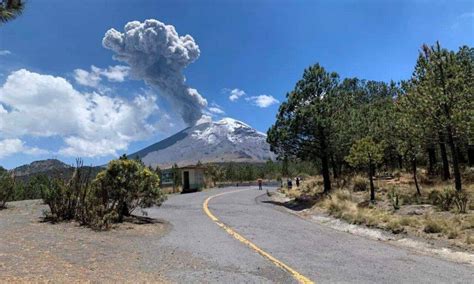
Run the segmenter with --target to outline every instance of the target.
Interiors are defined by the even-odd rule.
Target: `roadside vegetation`
[[[382,229],[397,234],[405,234],[426,239],[444,241],[447,245],[474,251],[474,202],[474,184],[469,183],[461,194],[454,190],[448,181],[443,181],[439,178],[428,178],[424,172],[419,174],[422,180],[420,185],[423,190],[419,196],[414,189],[414,183],[409,173],[402,173],[397,178],[374,177],[374,184],[377,194],[375,203],[370,202],[370,193],[369,184],[366,179],[360,175],[348,176],[335,180],[335,185],[330,195],[322,194],[322,177],[314,177],[304,180],[299,188],[294,187],[290,189],[284,187],[279,190],[300,205],[304,204],[307,208],[311,208],[309,213],[325,214],[342,219],[350,224],[363,225],[372,228]]]
[[[474,136],[472,131],[474,112],[474,49],[464,46],[455,51],[448,51],[437,43],[433,46],[422,45],[411,79],[405,81],[388,83],[349,78],[341,79],[337,73],[326,71],[320,64],[315,64],[304,71],[303,77],[287,95],[287,100],[281,105],[274,124],[268,131],[268,141],[281,160],[312,162],[321,175],[315,179],[306,179],[301,188],[284,192],[300,202],[315,206],[333,216],[343,219],[351,223],[386,229],[396,233],[410,232],[425,236],[438,236],[471,246],[474,238],[473,229]]]
[[[33,198],[41,197],[50,210],[44,212],[46,219],[54,222],[74,220],[81,224],[96,229],[108,229],[114,223],[123,222],[125,217],[129,217],[135,209],[159,205],[166,199],[159,186],[159,176],[143,165],[140,161],[128,159],[123,155],[120,159],[111,161],[105,169],[98,173],[96,177],[91,177],[92,168],[83,166],[82,161],[78,159],[72,177],[68,180],[39,176],[32,179],[25,185],[17,186],[15,181],[14,174],[2,169],[0,171],[0,208],[6,208],[6,202],[12,200],[12,196],[20,194]]]

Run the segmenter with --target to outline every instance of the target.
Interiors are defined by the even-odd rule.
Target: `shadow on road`
[[[282,202],[271,200],[262,200],[261,202],[263,203],[275,205],[280,206],[296,211],[300,211],[313,207],[315,203],[315,201],[311,200],[298,200],[294,199],[296,200],[291,200],[286,202]]]

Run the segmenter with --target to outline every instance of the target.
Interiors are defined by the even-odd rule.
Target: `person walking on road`
[[[262,179],[258,179],[258,183],[259,189],[260,190],[264,189],[262,187]]]

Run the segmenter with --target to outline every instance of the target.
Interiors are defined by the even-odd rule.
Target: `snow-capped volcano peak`
[[[203,121],[149,147],[130,155],[132,157],[138,157],[142,159],[145,164],[155,166],[167,167],[176,163],[179,165],[185,165],[194,164],[200,161],[204,163],[209,162],[262,162],[275,157],[266,141],[266,135],[254,129],[247,124],[238,120],[227,117],[217,121]]]
[[[233,129],[242,127],[251,128],[249,125],[241,121],[228,117],[226,117],[214,123],[221,125],[226,125],[230,128]]]

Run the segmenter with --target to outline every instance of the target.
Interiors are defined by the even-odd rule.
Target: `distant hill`
[[[32,162],[32,163],[20,166],[12,170],[15,174],[15,176],[19,177],[26,176],[48,172],[55,171],[66,171],[72,168],[72,166],[70,166],[57,159],[48,159],[46,160],[41,160]]]
[[[254,129],[250,126],[240,121],[230,118],[225,118],[219,121],[204,123],[191,127],[185,129],[172,136],[139,151],[129,155],[130,158],[140,158],[146,165],[157,166],[165,168],[170,167],[175,163],[181,166],[195,164],[199,161],[206,163],[245,162],[255,163],[264,162],[270,159],[275,159],[275,154],[270,151],[270,147],[266,140],[266,135]]]
[[[74,167],[56,159],[49,159],[45,160],[41,160],[32,162],[32,163],[20,166],[11,170],[14,174],[16,179],[24,181],[27,181],[31,178],[38,175],[44,175],[51,178],[59,178],[67,180],[71,177],[74,171]],[[87,166],[86,169],[91,171],[91,178],[95,177],[95,176],[103,167],[91,167]]]

